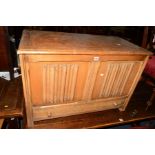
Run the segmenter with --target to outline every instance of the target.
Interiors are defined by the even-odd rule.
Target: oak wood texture
[[[140,81],[137,86],[126,109],[126,110],[121,112],[117,109],[114,109],[96,112],[78,115],[71,116],[47,120],[39,121],[35,122],[34,127],[34,128],[39,129],[78,129],[85,128],[89,129],[100,128],[107,128],[119,125],[125,125],[123,124],[133,123],[144,120],[155,119],[155,99],[153,100],[153,104],[147,108],[147,101],[149,100],[152,93],[153,88],[149,85],[144,82],[146,81]]]
[[[78,114],[98,111],[109,109],[113,109],[121,107],[124,101],[122,96],[121,99],[116,99],[116,98],[112,100],[104,100],[104,99],[93,101],[95,100],[86,103],[86,102],[83,101],[74,103],[59,105],[44,106],[38,107],[34,107],[33,110],[33,120],[36,121],[41,120],[54,118],[73,115]]]
[[[22,84],[21,77],[19,77],[10,81],[5,80],[1,78],[0,79],[0,118],[6,118],[17,117],[21,117],[23,116],[24,104],[23,92],[22,88]]]
[[[126,109],[125,111],[121,112],[118,111],[120,110],[114,109],[90,113],[71,116],[70,116],[59,118],[50,119],[42,121],[36,121],[34,124],[34,128],[105,128],[111,126],[124,124],[128,123],[147,119],[151,119],[155,118],[155,100],[152,101],[153,104],[146,110],[147,105],[147,101],[150,100],[151,95],[153,90],[153,88],[144,81],[140,81],[137,86]],[[7,96],[7,98],[11,98],[13,103],[15,99],[16,101],[16,97],[12,96],[11,94],[7,95],[7,91],[4,91],[4,87],[8,87],[7,88],[9,91],[11,85],[7,84],[14,81],[7,81],[3,79],[0,79],[1,92],[3,89],[4,93],[3,96]],[[15,91],[16,90],[20,88],[20,97],[24,100],[23,92],[22,87],[22,83],[21,78],[16,78],[18,79],[13,79],[17,81],[20,85],[14,84],[13,86]],[[11,117],[14,117],[15,112],[11,110],[8,111],[4,111],[8,113],[9,114],[5,115],[3,112],[3,116],[0,118],[6,118],[6,116]],[[17,109],[16,111],[16,116],[21,116],[21,114],[22,110],[19,110],[17,115]],[[21,103],[21,99],[19,97],[18,99],[18,107],[20,107]],[[1,95],[0,99],[4,99]],[[123,121],[118,120],[123,118]],[[2,114],[1,111],[0,114]]]
[[[115,54],[119,55],[124,53],[125,55],[130,54],[128,55],[135,54],[145,55],[150,53],[147,50],[142,48],[127,41],[118,37],[108,36],[95,35],[83,34],[68,33],[60,32],[37,31],[33,30],[33,31],[28,30],[24,30],[23,34],[18,51],[18,53],[36,54],[40,53],[45,54],[63,54],[75,54],[96,54],[100,55],[107,54]]]
[[[21,63],[22,75],[26,108],[28,127],[33,128],[35,121],[54,118],[91,112],[117,108],[124,111],[129,101],[139,79],[144,68],[148,58],[152,53],[118,37],[101,36],[81,34],[65,33],[55,32],[33,31],[24,31],[21,40],[18,52]]]

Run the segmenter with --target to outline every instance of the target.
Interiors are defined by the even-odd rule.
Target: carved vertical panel
[[[58,104],[66,102],[69,102],[73,101],[75,89],[77,76],[78,70],[78,64],[45,64],[43,67],[43,100],[44,104]]]
[[[88,73],[85,86],[83,96],[83,100],[90,100],[92,97],[93,90],[97,74],[98,69],[100,64],[100,62],[91,62],[90,67],[88,71]]]
[[[128,79],[129,79],[130,74],[132,71],[133,67],[135,63],[133,62],[110,62],[109,64],[108,62],[107,70],[102,80],[102,83],[101,88],[99,93],[99,97],[104,97],[104,98],[117,96],[121,96],[123,93],[123,91]]]

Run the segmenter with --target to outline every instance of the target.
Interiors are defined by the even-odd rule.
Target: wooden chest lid
[[[18,52],[18,54],[90,54],[96,54],[101,55],[108,54],[120,54],[151,55],[152,53],[136,45],[118,37],[112,36],[95,35],[87,34],[68,33],[60,32],[41,31],[31,30],[33,31],[28,30],[24,30],[22,36],[19,47]]]

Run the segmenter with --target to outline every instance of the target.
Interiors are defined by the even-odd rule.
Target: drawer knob
[[[52,113],[50,112],[49,111],[47,116],[50,118],[52,117]]]
[[[103,72],[102,74],[101,72],[100,76],[104,76]]]

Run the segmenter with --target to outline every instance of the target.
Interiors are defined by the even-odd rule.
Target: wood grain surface
[[[93,35],[89,34],[78,34],[72,33],[56,32],[40,31],[36,31],[24,30],[23,33],[19,48],[18,53],[41,54],[89,54],[97,54],[101,55],[106,54],[131,54],[131,53],[135,55],[137,54],[144,55],[151,55],[151,52],[125,40],[118,37],[110,36]]]
[[[120,111],[124,111],[128,103],[139,80],[148,59],[148,58],[152,53],[127,41],[117,37],[111,36],[105,36],[82,34],[54,32],[40,31],[29,31],[25,30],[23,33],[18,52],[21,64],[21,68],[24,92],[28,127],[33,128],[35,121],[60,117],[64,117],[72,115],[76,115],[84,113],[100,111],[110,109],[119,109]]]
[[[147,109],[147,102],[150,98],[153,90],[153,88],[143,81],[140,81],[137,86],[127,107],[125,111],[123,112],[118,111],[120,110],[114,109],[105,111],[101,111],[97,112],[78,115],[59,118],[57,118],[49,120],[39,121],[35,122],[34,128],[51,128],[49,129],[60,128],[105,128],[113,126],[127,124],[127,123],[139,121],[149,119],[154,119],[155,117],[155,100],[151,101],[154,103],[149,107]],[[3,120],[2,118],[19,116],[23,116],[23,105],[22,103],[24,99],[22,87],[22,83],[21,78],[18,78],[14,80],[16,81],[11,81],[11,83],[15,83],[10,87],[14,87],[15,92],[18,88],[20,93],[18,100],[17,106],[16,109],[12,110],[6,110],[4,109],[0,111],[0,118]],[[9,91],[10,85],[9,87],[9,82],[3,79],[0,79],[0,104],[2,103],[3,99],[3,97],[6,98],[11,98],[13,104],[17,99],[10,93],[6,93]],[[23,127],[27,127],[27,125]],[[6,90],[8,91],[3,91]],[[2,95],[3,92],[3,96]]]
[[[22,84],[21,77],[20,77],[10,81],[5,80],[1,78],[0,79],[0,118],[22,117],[23,115],[24,100],[23,95]]]
[[[153,88],[148,85],[144,82],[140,81],[137,86],[127,107],[125,111],[121,112],[119,110],[115,109],[103,111],[96,112],[92,113],[84,114],[73,116],[59,118],[35,122],[35,124],[34,128],[44,128],[49,129],[47,128],[54,129],[63,129],[67,128],[67,129],[88,128],[106,128],[114,126],[127,124],[129,123],[136,122],[144,120],[155,119],[155,100],[154,100],[152,105],[151,106],[147,108],[147,102],[150,98],[152,93]]]

